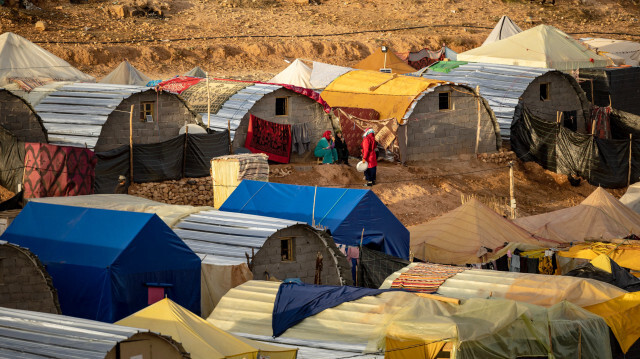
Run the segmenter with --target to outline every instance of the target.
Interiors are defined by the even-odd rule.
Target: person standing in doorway
[[[368,166],[364,173],[367,182],[364,186],[371,186],[375,185],[376,181],[377,160],[376,149],[377,144],[376,143],[374,130],[368,127],[363,134],[362,149],[362,159],[367,162]]]

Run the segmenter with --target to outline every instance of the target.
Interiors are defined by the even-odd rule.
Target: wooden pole
[[[479,151],[480,134],[481,130],[481,108],[479,86],[476,87],[477,111],[477,131],[476,135],[475,154],[477,155]]]
[[[356,266],[356,277],[355,284],[356,288],[359,284],[359,283],[358,279],[360,270],[361,270],[360,266],[360,262],[358,259]],[[362,247],[364,232],[365,228],[363,226],[360,242],[359,248],[359,252],[361,255]]]
[[[594,94],[594,90],[593,79],[588,79],[590,80],[591,88],[591,99],[592,105],[595,105]]]
[[[629,158],[628,165],[629,163],[628,177],[627,186],[631,185],[630,184],[632,169],[632,148],[633,144],[632,139],[632,133],[630,133],[629,136]]]
[[[314,191],[313,205],[312,212],[312,227],[315,227],[315,208],[316,198],[317,190],[317,186],[315,186]]]
[[[516,212],[516,204],[515,195],[514,182],[514,178],[513,161],[509,161],[509,168],[510,168],[509,172],[510,184],[510,200],[511,218],[515,220]]]
[[[210,122],[211,104],[209,80],[208,71],[206,74],[207,98],[207,111],[208,119],[207,128],[210,128]]]
[[[233,154],[232,142],[231,138],[230,129],[230,120],[228,120],[228,131],[229,149],[229,154]]]
[[[183,150],[183,154],[182,173],[182,178],[185,178],[186,166],[186,160],[187,148],[188,142],[187,144],[188,138],[188,124],[185,120],[185,138]]]
[[[129,128],[129,135],[130,133],[129,139],[130,161],[130,184],[133,183],[133,130],[133,119],[134,105],[131,105],[130,115]]]

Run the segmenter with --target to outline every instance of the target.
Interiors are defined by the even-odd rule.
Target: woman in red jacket
[[[366,161],[368,164],[368,168],[364,171],[365,178],[367,181],[366,186],[371,186],[375,185],[376,179],[377,160],[376,149],[377,144],[376,143],[374,130],[368,127],[363,134],[362,151],[363,161]]]

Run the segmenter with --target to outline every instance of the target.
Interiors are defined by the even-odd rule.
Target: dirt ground
[[[111,71],[125,57],[142,71],[155,78],[164,78],[183,73],[197,64],[214,76],[266,80],[287,66],[285,59],[299,58],[321,61],[339,65],[353,65],[371,53],[374,48],[385,43],[398,52],[440,47],[443,42],[458,52],[479,46],[501,15],[509,15],[523,30],[542,23],[553,25],[577,37],[593,36],[598,32],[612,32],[621,34],[599,36],[640,40],[640,6],[637,0],[558,0],[555,6],[527,0],[314,0],[312,4],[298,4],[296,0],[183,0],[163,1],[168,7],[164,17],[133,17],[117,18],[108,14],[112,7],[142,0],[89,0],[84,4],[70,4],[69,0],[33,1],[43,10],[22,10],[0,7],[0,30],[14,32],[38,43],[83,71],[99,78]],[[39,21],[46,22],[46,31],[39,31],[33,26]],[[330,36],[355,31],[368,31],[363,33]],[[198,37],[214,38],[191,40]]]
[[[486,203],[496,203],[503,212],[507,215],[509,198],[509,167],[505,164],[485,163],[479,160],[444,159],[435,161],[410,163],[406,166],[392,163],[379,163],[377,174],[377,183],[372,189],[394,214],[407,226],[419,224],[452,210],[461,205],[462,196],[474,196]],[[571,186],[565,177],[545,170],[535,163],[514,162],[514,183],[518,217],[543,213],[572,206],[578,204],[596,188],[583,181],[576,187]],[[365,188],[362,174],[356,171],[355,166],[356,161],[352,160],[352,166],[338,165],[272,165],[270,181],[274,182],[304,185],[333,186],[351,188]],[[608,191],[618,198],[624,194],[624,188]]]

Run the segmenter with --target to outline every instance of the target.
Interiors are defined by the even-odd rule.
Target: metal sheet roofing
[[[174,232],[206,263],[221,265],[233,265],[246,262],[245,253],[251,254],[252,248],[256,254],[269,236],[281,229],[300,223],[300,222],[275,218],[214,210],[208,210],[189,215],[174,226]]]
[[[138,329],[61,315],[4,308],[0,308],[0,358],[52,358],[77,359],[105,358],[106,354],[119,342],[127,339],[138,332],[148,332],[148,330]]]
[[[211,114],[210,128],[216,131],[222,131],[227,130],[229,124],[231,131],[231,140],[233,140],[236,130],[242,119],[254,105],[258,101],[266,95],[284,87],[277,85],[256,83],[239,91],[227,100],[216,114]],[[203,123],[209,124],[207,113],[201,113]]]
[[[479,63],[468,63],[452,70],[448,73],[443,73],[430,70],[426,68],[422,73],[422,77],[470,85],[472,87],[479,86],[481,96],[485,98],[494,112],[499,124],[502,137],[508,139],[510,134],[510,128],[516,106],[520,97],[534,79],[552,70],[539,68]]]
[[[50,93],[35,106],[35,110],[41,118],[48,135],[49,142],[52,144],[68,146],[94,148],[98,140],[102,127],[109,116],[123,100],[134,94],[152,90],[147,87],[138,86],[92,83],[74,83],[65,85]]]

